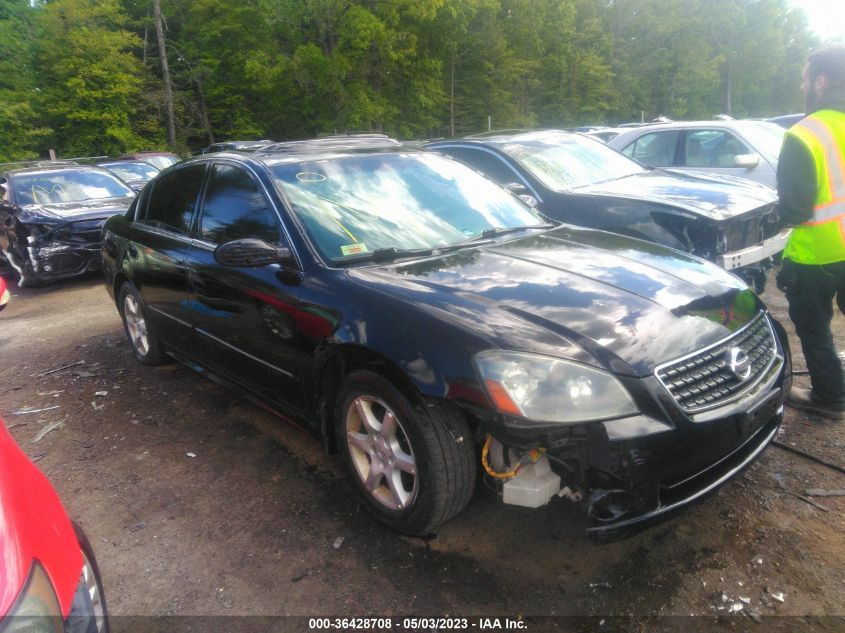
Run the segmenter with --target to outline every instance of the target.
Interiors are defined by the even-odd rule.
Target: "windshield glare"
[[[131,180],[136,179],[151,180],[159,171],[149,163],[141,162],[136,163],[122,162],[103,164],[101,165],[124,180]]]
[[[645,171],[640,164],[628,158],[597,140],[574,134],[539,132],[535,134],[522,136],[515,140],[497,142],[501,149],[518,161],[545,185],[553,190],[561,191],[627,176]]]
[[[134,196],[132,190],[115,177],[105,172],[82,170],[63,170],[56,172],[30,174],[14,176],[11,182],[15,202],[20,205],[80,202],[93,199]]]
[[[179,159],[173,156],[161,155],[153,155],[149,156],[144,156],[140,159],[151,164],[158,169],[163,170],[173,164],[179,162]]]
[[[347,156],[304,162],[275,164],[271,169],[275,179],[281,184],[313,243],[327,261],[338,261],[382,249],[430,249],[444,247],[478,237],[487,229],[544,225],[544,219],[506,191],[459,163],[435,154],[385,154]]]

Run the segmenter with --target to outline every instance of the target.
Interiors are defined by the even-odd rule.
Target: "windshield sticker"
[[[343,256],[347,256],[359,254],[368,252],[366,245],[362,243],[346,245],[341,246],[341,249]]]
[[[296,174],[297,180],[301,182],[308,183],[313,183],[325,181],[328,178],[323,174],[315,172],[300,172]]]

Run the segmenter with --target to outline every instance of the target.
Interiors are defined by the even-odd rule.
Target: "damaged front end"
[[[506,417],[485,425],[481,464],[488,477],[497,483],[503,502],[536,509],[559,497],[581,504],[587,519],[586,532],[595,543],[607,543],[631,536],[645,527],[674,516],[681,509],[710,495],[756,460],[775,436],[783,417],[783,404],[790,387],[791,365],[783,327],[761,314],[732,336],[695,354],[661,366],[646,378],[619,377],[638,405],[638,413],[607,420],[567,425],[528,425],[525,420]],[[745,356],[749,366],[738,369],[730,359]]]
[[[86,217],[77,219],[51,218],[37,215],[5,203],[0,209],[0,249],[8,265],[16,271],[19,277],[18,285],[22,287],[38,286],[59,279],[75,277],[100,267],[100,232],[105,221],[112,213],[104,216]]]

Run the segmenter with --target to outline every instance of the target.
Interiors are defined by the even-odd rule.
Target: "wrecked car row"
[[[59,279],[77,276],[98,268],[100,259],[100,234],[103,224],[108,217],[126,210],[135,193],[123,182],[103,168],[78,165],[56,165],[7,171],[0,184],[7,192],[0,204],[0,248],[8,265],[18,274],[20,286],[34,286]]]
[[[125,211],[135,193],[164,168],[178,162],[179,158],[170,152],[142,152],[95,164],[79,164],[76,160],[36,161],[29,163],[8,165],[0,174],[0,273],[16,273],[20,286],[35,286],[66,278],[78,276],[99,268],[99,237],[103,222],[111,215]]]
[[[479,469],[496,482],[506,503],[538,508],[561,496],[583,505],[592,537],[606,541],[665,517],[712,492],[755,460],[770,442],[781,423],[791,368],[785,333],[745,282],[703,259],[644,240],[553,221],[475,171],[433,151],[413,151],[386,138],[277,144],[249,154],[219,153],[188,160],[164,171],[135,198],[127,212],[107,219],[102,234],[103,271],[136,359],[153,365],[171,356],[266,404],[320,437],[327,449],[340,451],[366,504],[382,522],[406,534],[426,534],[461,511],[470,498]]]

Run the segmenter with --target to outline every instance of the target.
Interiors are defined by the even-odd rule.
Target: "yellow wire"
[[[492,442],[492,435],[488,434],[482,449],[482,458],[481,456],[482,465],[487,473],[491,476],[498,479],[507,479],[512,478],[516,475],[522,464],[518,464],[515,468],[508,472],[504,473],[500,473],[493,470],[488,461],[488,456],[490,445]]]

